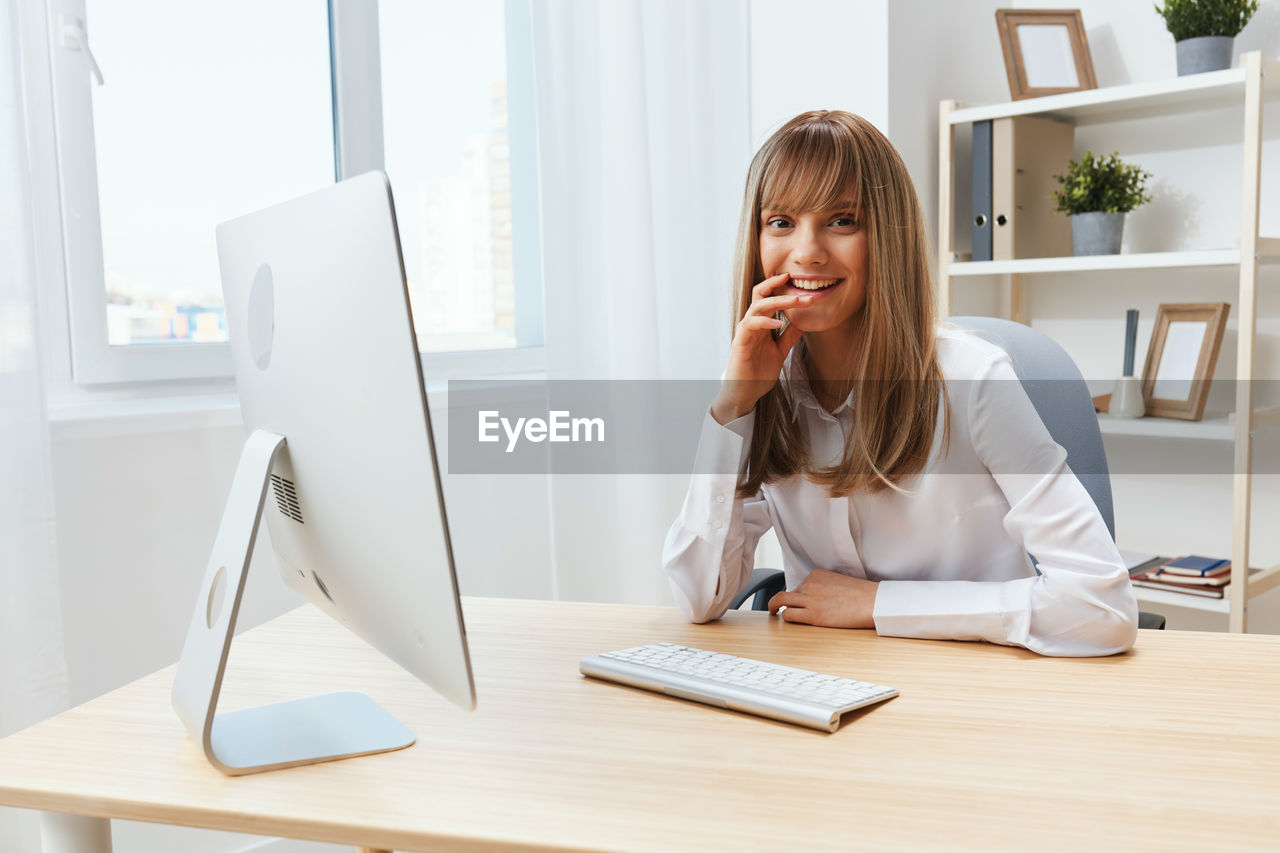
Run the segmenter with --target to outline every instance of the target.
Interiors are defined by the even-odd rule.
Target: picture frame
[[[1229,303],[1159,304],[1143,372],[1142,387],[1147,415],[1196,421],[1202,419],[1209,389],[1219,352],[1230,307]]]
[[[995,13],[1012,100],[1017,100],[1098,88],[1080,9],[999,9]]]

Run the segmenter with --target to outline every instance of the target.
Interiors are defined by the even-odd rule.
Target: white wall
[[[786,4],[751,0],[750,16],[751,126],[753,152],[783,122],[802,112],[817,109],[842,109],[862,115],[884,131],[888,123],[889,52],[884,35],[887,25],[889,0],[795,0]]]

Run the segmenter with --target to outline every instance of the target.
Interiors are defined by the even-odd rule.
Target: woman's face
[[[807,293],[815,295],[810,304],[786,311],[788,319],[804,332],[819,332],[846,325],[860,312],[865,302],[867,271],[867,240],[860,213],[851,205],[833,210],[801,212],[767,208],[761,211],[759,240],[762,269],[766,278],[788,272],[790,279],[785,291],[777,291],[776,295]]]

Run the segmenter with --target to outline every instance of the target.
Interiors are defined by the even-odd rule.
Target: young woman
[[[938,325],[925,227],[910,175],[890,142],[866,120],[845,112],[814,111],[795,117],[763,144],[749,170],[735,261],[736,300],[732,346],[722,386],[704,422],[695,468],[698,472],[664,546],[664,563],[679,607],[697,623],[719,618],[751,576],[757,540],[772,526],[782,546],[787,589],[774,597],[769,609],[791,622],[877,630],[881,635],[985,641],[1017,645],[1048,655],[1102,655],[1129,649],[1136,635],[1137,608],[1126,570],[1096,507],[1043,426],[1001,348],[968,333]]]

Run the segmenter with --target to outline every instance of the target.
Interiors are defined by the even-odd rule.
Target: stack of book
[[[1143,565],[1130,575],[1133,586],[1213,598],[1223,598],[1225,590],[1231,580],[1231,564],[1230,560],[1195,556],[1187,556],[1152,565]]]

